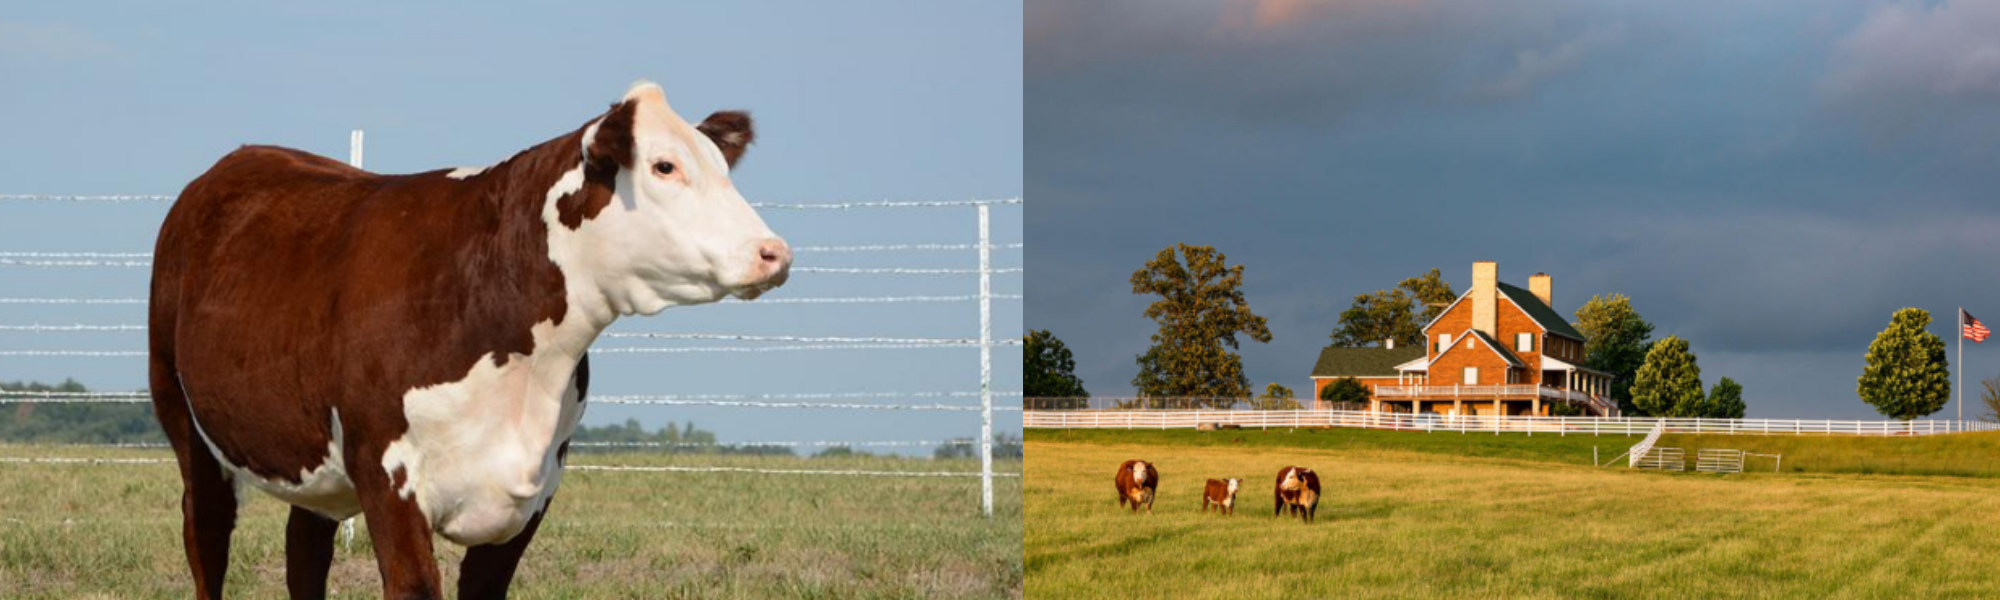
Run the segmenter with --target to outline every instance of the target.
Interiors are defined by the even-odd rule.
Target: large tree
[[[1861,399],[1875,407],[1882,414],[1899,420],[1908,420],[1932,414],[1943,408],[1950,396],[1951,385],[1944,341],[1927,330],[1931,317],[1927,311],[1915,308],[1905,308],[1895,312],[1889,326],[1878,335],[1868,348],[1864,372],[1858,380],[1857,392]]]
[[[1323,387],[1319,394],[1319,399],[1324,402],[1335,404],[1349,404],[1358,405],[1370,402],[1372,395],[1368,387],[1352,377],[1342,377]]]
[[[1133,293],[1159,296],[1143,314],[1159,323],[1159,330],[1151,338],[1153,345],[1136,359],[1141,370],[1132,382],[1142,396],[1172,396],[1214,399],[1250,397],[1250,386],[1239,355],[1233,351],[1239,348],[1238,333],[1260,342],[1269,342],[1272,336],[1263,317],[1253,314],[1241,289],[1243,266],[1229,266],[1224,255],[1211,247],[1179,244],[1162,250],[1130,279]]]
[[[1071,351],[1048,330],[1031,330],[1025,341],[1024,396],[1032,398],[1050,398],[1085,399],[1090,396],[1081,380],[1075,373],[1075,363]]]
[[[1438,269],[1432,269],[1426,274],[1406,279],[1393,288],[1355,296],[1352,306],[1340,314],[1338,324],[1330,335],[1336,347],[1367,347],[1381,344],[1388,338],[1405,345],[1423,345],[1423,328],[1457,297]]]
[[[1254,401],[1254,407],[1260,410],[1299,410],[1303,408],[1295,398],[1293,390],[1280,384],[1274,382],[1268,383],[1264,394]]]
[[[1669,336],[1652,345],[1635,376],[1631,390],[1634,404],[1646,415],[1661,417],[1699,417],[1707,414],[1706,398],[1703,393],[1698,363],[1686,340],[1675,336]]]
[[[1585,367],[1613,374],[1609,396],[1617,401],[1622,412],[1629,415],[1643,414],[1634,403],[1631,389],[1639,369],[1645,362],[1651,343],[1648,339],[1655,328],[1632,308],[1629,297],[1620,294],[1594,296],[1577,310],[1574,325],[1585,337]]]
[[[1742,419],[1747,411],[1747,406],[1742,398],[1742,386],[1729,377],[1722,377],[1711,389],[1708,397],[1705,416],[1711,418]]]

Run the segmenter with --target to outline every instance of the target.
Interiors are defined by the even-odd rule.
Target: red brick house
[[[1324,348],[1314,370],[1314,399],[1323,387],[1342,377],[1353,377],[1372,388],[1371,410],[1449,415],[1547,415],[1550,404],[1561,402],[1580,407],[1589,415],[1617,416],[1616,403],[1608,398],[1610,374],[1582,367],[1585,337],[1551,307],[1552,282],[1547,274],[1532,275],[1527,290],[1498,281],[1495,262],[1474,262],[1472,286],[1424,328],[1425,347]]]

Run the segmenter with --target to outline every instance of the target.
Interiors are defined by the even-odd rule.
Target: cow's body
[[[1321,489],[1319,479],[1314,471],[1305,468],[1288,466],[1281,469],[1277,476],[1274,493],[1275,501],[1274,516],[1282,516],[1289,507],[1292,513],[1308,523],[1313,521]]]
[[[1219,480],[1209,479],[1206,484],[1203,497],[1202,511],[1207,512],[1212,506],[1218,512],[1232,516],[1235,497],[1240,486],[1240,480],[1236,479]]]
[[[1120,507],[1129,505],[1132,511],[1136,512],[1143,506],[1149,514],[1158,484],[1158,473],[1152,464],[1141,460],[1129,460],[1122,463],[1114,480],[1119,496]]]
[[[585,350],[616,317],[721,297],[680,297],[664,283],[605,288],[607,233],[642,225],[633,175],[633,116],[659,117],[665,100],[636,87],[623,104],[587,125],[477,173],[437,171],[408,175],[376,175],[304,151],[248,146],[225,157],[183,192],[161,228],[150,301],[151,381],[156,411],[182,465],[188,552],[199,598],[219,597],[238,485],[252,486],[295,506],[287,532],[288,584],[294,597],[322,597],[336,519],[365,514],[391,597],[437,597],[441,590],[431,550],[432,532],[467,547],[460,597],[500,597],[560,481],[562,458],[581,413],[589,378]],[[762,264],[760,283],[712,286],[751,297],[783,281],[783,265]],[[604,150],[612,135],[599,130],[618,126],[628,148]],[[734,152],[689,159],[686,172]],[[610,215],[621,199],[630,214]]]

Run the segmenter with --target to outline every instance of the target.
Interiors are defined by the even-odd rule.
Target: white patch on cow
[[[1285,471],[1284,481],[1281,487],[1286,491],[1297,491],[1301,485],[1301,481],[1296,468],[1290,468]]]
[[[1148,476],[1145,468],[1146,464],[1142,462],[1136,463],[1132,466],[1133,478],[1135,484],[1143,484]]]
[[[534,350],[528,354],[509,354],[506,366],[495,366],[491,353],[482,357],[461,380],[407,391],[403,398],[408,431],[385,450],[382,467],[393,478],[399,470],[405,483],[396,491],[402,498],[413,499],[436,533],[465,546],[505,542],[518,534],[534,514],[541,511],[560,483],[559,448],[572,435],[583,411],[574,382],[575,370],[586,348],[602,329],[592,326],[572,307],[560,326],[546,320],[533,326]]]
[[[491,166],[483,166],[481,167],[460,167],[446,174],[447,177],[456,180],[463,180],[481,173],[487,170]]]

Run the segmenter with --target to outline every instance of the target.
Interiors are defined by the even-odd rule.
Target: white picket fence
[[[1263,429],[1275,428],[1340,427],[1430,432],[1613,435],[1644,435],[1659,427],[1666,433],[1789,435],[1863,435],[1878,436],[1923,435],[2000,430],[2000,424],[1949,420],[1878,421],[1860,420],[1651,418],[1635,417],[1612,418],[1473,415],[1456,416],[1362,411],[1320,410],[1266,411],[1252,410],[1028,410],[1023,413],[1023,425],[1028,428],[1069,429],[1192,429],[1204,424]]]

